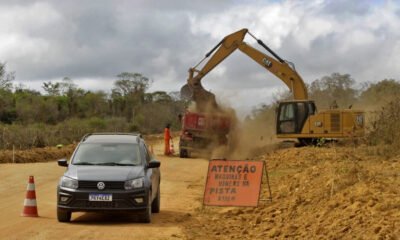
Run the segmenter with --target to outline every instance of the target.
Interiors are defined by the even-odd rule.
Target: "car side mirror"
[[[58,166],[67,167],[68,167],[68,164],[67,159],[61,159],[59,160],[58,161]]]
[[[148,163],[147,168],[159,168],[161,164],[160,162],[155,160],[152,160]]]

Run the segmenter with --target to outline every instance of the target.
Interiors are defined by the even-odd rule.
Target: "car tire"
[[[59,222],[70,222],[72,213],[71,212],[71,211],[64,210],[64,209],[57,208],[57,218]]]
[[[151,201],[151,193],[149,193],[148,201],[148,205],[145,211],[140,217],[140,221],[143,223],[151,223],[152,206]]]
[[[160,185],[159,185],[156,198],[153,200],[151,208],[153,214],[154,213],[159,213],[160,211]]]

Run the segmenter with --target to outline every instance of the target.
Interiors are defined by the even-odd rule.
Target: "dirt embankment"
[[[66,145],[59,148],[54,146],[54,147],[35,148],[22,150],[15,150],[13,153],[13,150],[0,150],[0,163],[27,163],[44,162],[53,161],[64,158],[69,158],[72,154],[77,144],[69,144],[71,145]],[[157,143],[163,140],[163,135],[159,134],[155,134],[153,135],[148,135],[144,136],[145,140],[149,144]],[[176,131],[175,136],[179,135]]]
[[[197,209],[196,215],[186,225],[186,233],[189,239],[266,239],[270,238],[305,239],[315,238],[328,239],[400,239],[400,158],[386,159],[370,155],[372,150],[366,147],[362,148],[337,147],[321,148],[308,147],[306,148],[293,148],[277,150],[259,157],[267,162],[269,170],[274,202],[261,202],[261,206],[257,208],[230,208],[204,207]],[[262,199],[268,197],[267,187],[263,185]]]
[[[73,152],[76,145],[67,145],[60,148],[54,147],[35,148],[26,150],[15,150],[14,154],[12,150],[4,150],[0,151],[0,163],[22,163],[43,162],[52,161],[64,158],[69,158]]]

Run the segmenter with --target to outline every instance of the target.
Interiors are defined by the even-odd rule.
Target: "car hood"
[[[144,166],[101,166],[69,165],[67,172],[66,171],[65,176],[82,181],[124,181],[137,178],[144,176]]]

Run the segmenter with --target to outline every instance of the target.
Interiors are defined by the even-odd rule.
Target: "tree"
[[[70,92],[76,90],[78,87],[73,81],[72,79],[68,77],[64,77],[61,82],[60,85],[60,90],[63,95],[67,95],[69,91]]]
[[[171,96],[166,93],[167,92],[161,91],[157,91],[152,93],[151,94],[152,98],[151,96],[152,101],[158,102],[162,102],[167,103],[171,102],[172,100]]]
[[[79,106],[80,110],[79,111],[85,113],[85,117],[103,117],[107,114],[108,110],[108,105],[106,95],[104,92],[100,91],[96,92],[92,92],[88,91],[82,98],[79,102],[80,102]]]
[[[42,87],[47,94],[47,95],[52,96],[59,96],[60,94],[61,89],[61,84],[58,82],[54,83],[50,81],[48,82],[44,82],[42,86]]]
[[[342,108],[352,104],[356,101],[357,95],[357,90],[353,87],[355,80],[348,74],[333,73],[329,76],[325,76],[312,82],[309,88],[309,98],[315,100],[315,101],[319,108],[329,108],[330,104],[334,101]]]
[[[0,89],[7,90],[11,90],[13,86],[12,82],[14,81],[15,77],[15,72],[7,73],[6,71],[6,67],[5,63],[0,63]]]
[[[17,112],[16,114],[15,108],[14,93],[8,90],[0,89],[0,121],[4,123],[10,124],[14,121],[15,121],[17,117]]]
[[[139,73],[134,73],[124,72],[118,75],[117,74],[117,79],[114,83],[115,88],[112,89],[112,97],[116,104],[118,104],[121,110],[128,121],[131,121],[133,118],[133,121],[142,119],[142,116],[140,116],[140,110],[145,101],[145,93],[151,83],[150,79],[146,77]]]
[[[117,76],[118,80],[116,80],[114,84],[115,86],[114,90],[119,92],[121,95],[125,96],[131,93],[136,93],[140,92],[143,93],[147,90],[151,83],[150,79],[146,77],[139,73],[134,73],[124,72],[118,75]]]
[[[360,98],[362,103],[370,106],[372,105],[376,106],[383,105],[389,102],[398,97],[398,96],[400,92],[400,82],[397,81],[393,79],[385,79],[375,83],[369,83],[364,87],[365,89],[361,94]]]

